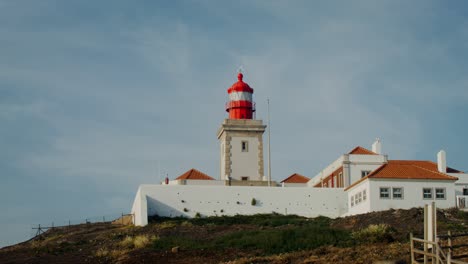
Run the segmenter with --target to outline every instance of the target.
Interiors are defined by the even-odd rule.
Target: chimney
[[[437,155],[437,160],[438,168],[439,172],[444,173],[446,173],[446,152],[444,150],[440,150]]]
[[[381,143],[380,138],[377,138],[375,142],[372,145],[372,150],[373,152],[379,154],[380,156],[381,152]]]

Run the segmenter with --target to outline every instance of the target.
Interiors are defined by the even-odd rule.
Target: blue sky
[[[227,98],[226,89],[235,82],[237,69],[243,67],[246,81],[254,88],[258,119],[266,118],[266,99],[271,98],[272,176],[278,181],[295,172],[311,177],[340,155],[359,145],[369,148],[376,137],[382,138],[384,152],[392,159],[414,159],[435,160],[437,150],[446,149],[449,166],[468,171],[466,132],[468,128],[468,20],[465,1],[162,1],[52,1],[0,0],[0,213],[0,247],[30,238],[32,224],[58,222],[129,212],[138,184],[158,182],[158,171],[173,178],[194,167],[214,177],[219,177],[219,148],[215,133],[226,114],[223,106]]]

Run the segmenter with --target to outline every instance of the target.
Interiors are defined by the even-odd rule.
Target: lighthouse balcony
[[[230,101],[225,104],[225,108],[228,113],[232,108],[244,108],[251,109],[253,113],[254,112],[256,111],[256,107],[255,102],[245,101]]]

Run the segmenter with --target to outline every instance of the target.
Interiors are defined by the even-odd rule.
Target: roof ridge
[[[424,170],[427,171],[441,175],[449,178],[458,180],[458,178],[453,176],[451,176],[445,173],[443,173],[439,171],[434,171],[417,165],[411,164],[408,165],[413,166]]]

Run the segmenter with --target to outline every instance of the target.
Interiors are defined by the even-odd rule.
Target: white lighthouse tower
[[[266,125],[263,125],[262,120],[254,120],[255,104],[252,99],[253,90],[248,84],[243,81],[243,74],[239,72],[237,81],[228,89],[229,101],[226,105],[226,110],[229,114],[229,118],[225,119],[218,131],[217,136],[220,142],[221,161],[220,162],[220,180],[232,180],[236,185],[244,183],[250,185],[255,185],[264,180],[263,137]]]

